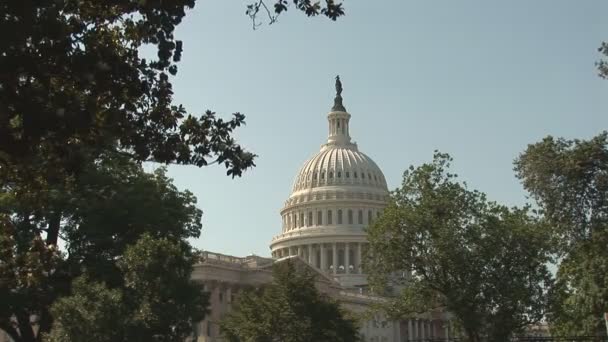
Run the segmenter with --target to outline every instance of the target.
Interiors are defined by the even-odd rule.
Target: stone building
[[[342,102],[342,84],[337,76],[334,105],[328,115],[328,139],[317,154],[305,162],[296,176],[291,193],[280,212],[282,219],[281,232],[270,240],[271,258],[252,256],[242,258],[208,252],[204,256],[204,261],[195,267],[193,278],[202,282],[211,294],[211,313],[196,327],[195,338],[201,342],[221,342],[218,324],[223,315],[230,310],[235,295],[242,287],[262,285],[271,281],[270,269],[273,263],[290,258],[317,273],[317,286],[321,291],[338,300],[347,309],[357,313],[367,312],[372,304],[386,299],[369,295],[367,277],[362,268],[362,257],[367,247],[366,227],[380,215],[389,198],[386,180],[380,168],[350,140],[350,116]],[[397,342],[436,338],[445,338],[448,333],[443,313],[426,314],[403,321],[391,321],[379,312],[370,312],[361,323],[361,331],[365,341],[382,342]]]

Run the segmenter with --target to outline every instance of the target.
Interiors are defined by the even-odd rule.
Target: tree
[[[199,237],[201,212],[196,206],[196,199],[191,193],[178,191],[161,167],[154,174],[145,173],[140,165],[123,156],[115,156],[87,166],[69,188],[51,188],[45,203],[62,207],[63,218],[60,224],[60,232],[65,244],[63,253],[42,239],[41,234],[53,207],[40,206],[40,198],[17,197],[8,186],[0,190],[0,205],[3,223],[0,227],[0,252],[2,259],[0,266],[0,327],[11,335],[15,341],[39,341],[41,336],[35,334],[30,322],[32,314],[42,333],[50,332],[54,316],[49,309],[59,298],[71,295],[73,301],[83,297],[70,290],[73,280],[85,275],[89,284],[102,284],[111,292],[117,289],[128,289],[128,274],[142,277],[150,272],[144,270],[127,272],[129,268],[144,264],[144,260],[137,260],[137,256],[145,257],[152,266],[162,269],[163,277],[153,274],[158,281],[175,284],[170,287],[161,283],[148,289],[141,287],[130,289],[128,298],[151,291],[145,295],[164,299],[174,296],[161,311],[176,314],[174,319],[165,321],[163,326],[176,328],[170,324],[178,319],[186,322],[202,317],[207,301],[200,294],[176,287],[180,280],[189,278],[189,263],[194,260],[190,246],[185,243],[186,238]],[[179,250],[162,245],[156,247],[162,252],[175,254],[159,255],[151,254],[142,248],[154,245],[152,239],[165,239],[179,246]],[[184,303],[195,303],[195,310],[185,310]],[[77,329],[65,325],[70,322],[64,320],[62,326],[64,330]],[[139,284],[154,284],[153,279],[144,279]],[[144,337],[147,328],[143,327],[137,334]],[[173,265],[168,263],[179,254]],[[131,306],[140,305],[135,301]],[[151,238],[142,240],[146,235]],[[148,243],[140,247],[139,243]]]
[[[608,132],[605,131],[589,140],[568,140],[561,138],[557,139],[550,136],[537,143],[529,145],[515,162],[515,169],[525,188],[536,202],[551,230],[560,262],[556,279],[556,285],[552,292],[552,308],[549,317],[555,331],[569,334],[606,335],[602,320],[602,314],[608,310],[608,219]]]
[[[89,281],[86,275],[75,279],[70,296],[60,298],[54,303],[51,312],[56,319],[48,340],[52,342],[73,341],[111,342],[128,341],[169,341],[182,342],[191,332],[192,325],[203,318],[208,301],[207,294],[203,292],[202,286],[194,284],[190,278],[192,267],[196,259],[191,252],[191,248],[182,242],[173,242],[166,238],[156,239],[145,233],[134,245],[127,248],[123,257],[116,263],[124,279],[121,288],[109,288],[103,283]]]
[[[608,79],[608,61],[604,60],[601,60],[597,62],[598,72],[599,70],[599,76],[605,79]],[[598,49],[599,52],[605,56],[608,57],[608,42],[602,42],[601,46]]]
[[[224,337],[230,342],[249,341],[260,341],[303,342],[316,341],[321,342],[358,341],[358,332],[354,321],[346,317],[339,304],[319,293],[314,284],[314,276],[305,270],[298,270],[291,261],[285,261],[274,265],[272,283],[259,289],[245,291],[239,294],[234,309],[221,322],[221,330]]]
[[[410,168],[404,173],[402,186],[391,194],[391,201],[379,219],[369,228],[368,237],[370,245],[366,266],[374,291],[396,291],[396,298],[386,307],[393,316],[404,316],[440,309],[451,313],[469,341],[505,341],[528,325],[537,322],[543,317],[546,291],[551,282],[551,275],[546,265],[549,260],[547,243],[537,221],[526,209],[511,209],[487,200],[485,195],[475,190],[468,190],[465,184],[457,182],[457,175],[449,173],[451,158],[436,151],[433,162]]]
[[[241,176],[243,171],[254,166],[255,155],[242,148],[233,138],[233,131],[244,123],[244,115],[237,112],[227,121],[211,111],[196,116],[173,101],[172,76],[176,75],[184,44],[174,36],[175,29],[195,0],[125,0],[100,1],[88,0],[42,0],[38,1],[5,1],[0,3],[0,31],[13,33],[0,41],[0,253],[0,328],[5,330],[17,341],[39,341],[41,334],[35,334],[31,319],[42,333],[49,332],[53,323],[50,307],[59,297],[69,295],[72,281],[86,273],[89,284],[102,284],[111,292],[125,284],[116,260],[122,258],[126,247],[136,242],[145,233],[176,242],[200,235],[200,211],[195,206],[195,199],[190,193],[177,191],[162,171],[154,175],[142,173],[141,163],[145,161],[203,166],[215,163],[224,165],[231,176]],[[342,14],[341,6],[328,1],[324,7],[306,0],[297,0],[293,4],[308,15],[323,14],[333,19]],[[157,57],[148,59],[141,57],[139,51],[146,46],[156,49]],[[273,10],[278,14],[288,9],[286,1],[278,1]],[[67,247],[63,254],[57,247],[61,239]]]

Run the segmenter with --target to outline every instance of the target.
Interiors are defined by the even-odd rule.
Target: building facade
[[[365,341],[382,342],[397,342],[436,338],[445,338],[448,334],[443,313],[425,314],[402,321],[389,320],[380,312],[370,312],[371,306],[386,299],[369,294],[367,278],[362,266],[367,244],[366,228],[380,215],[389,198],[386,180],[381,170],[372,159],[358,149],[358,145],[350,140],[350,116],[343,104],[341,81],[336,76],[336,95],[333,106],[328,114],[328,138],[318,153],[304,163],[295,178],[291,193],[280,212],[282,220],[281,232],[270,241],[271,259],[254,256],[242,258],[206,252],[201,264],[195,267],[193,278],[203,283],[211,295],[210,315],[196,327],[195,339],[201,342],[221,342],[218,323],[224,314],[230,310],[234,296],[241,288],[249,286],[260,286],[271,281],[270,269],[273,263],[288,259],[295,261],[317,273],[317,285],[319,290],[338,300],[347,309],[355,313],[367,313],[361,321],[361,333]]]

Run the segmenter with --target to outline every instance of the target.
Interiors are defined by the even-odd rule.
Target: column
[[[298,255],[301,259],[303,256],[302,252],[303,253],[301,246],[297,246],[297,257]]]
[[[350,266],[350,258],[349,243],[345,243],[344,257],[345,263],[345,273],[348,274],[350,273],[349,264]]]
[[[412,319],[408,319],[408,341],[412,341],[413,339],[413,330]]]
[[[413,330],[414,339],[418,339],[419,338],[418,319],[415,319],[413,323],[413,324],[414,332]]]
[[[356,272],[360,274],[363,273],[362,268],[362,243],[358,243],[357,260],[357,267]]]
[[[312,244],[309,244],[308,247],[308,262],[310,265],[314,265],[313,262],[313,253]]]
[[[320,268],[323,272],[324,271],[327,269],[326,264],[326,253],[324,244],[320,244]]]
[[[334,276],[337,272],[338,263],[337,256],[337,245],[338,244],[334,243],[332,245],[332,256],[333,272]]]
[[[421,326],[421,338],[424,339],[426,338],[426,322],[425,320],[421,320],[420,322]]]
[[[449,321],[445,321],[444,324],[445,324],[444,329],[445,327],[445,339],[448,340],[449,340],[450,336],[449,335]]]

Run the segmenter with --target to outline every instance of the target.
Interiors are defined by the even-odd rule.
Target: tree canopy
[[[238,144],[233,137],[235,130],[246,122],[243,114],[236,111],[230,119],[225,119],[208,110],[198,115],[173,102],[172,76],[176,76],[184,45],[175,35],[175,30],[196,0],[128,0],[43,0],[0,2],[0,31],[12,33],[0,40],[0,257],[0,328],[8,332],[15,341],[40,341],[44,333],[56,340],[81,340],[82,327],[101,334],[104,328],[85,325],[96,323],[110,325],[120,315],[148,302],[151,321],[131,322],[147,340],[178,340],[193,319],[202,317],[201,307],[187,306],[184,298],[168,301],[161,311],[149,300],[153,291],[162,299],[170,296],[161,290],[172,291],[174,296],[187,295],[203,307],[206,298],[163,284],[149,288],[128,277],[129,269],[119,261],[128,259],[130,249],[162,244],[174,253],[182,253],[182,267],[176,268],[153,259],[146,270],[156,269],[183,281],[191,260],[192,249],[183,241],[200,235],[202,213],[196,206],[196,198],[187,191],[178,191],[162,169],[152,174],[144,172],[140,164],[146,161],[202,166],[217,163],[227,168],[227,174],[235,178],[254,165],[255,155]],[[321,14],[333,19],[343,14],[341,5],[328,0],[324,6],[305,0],[293,0],[295,8],[309,16]],[[97,340],[115,340],[113,336],[135,336],[132,332],[107,330],[108,336],[92,335]],[[180,315],[166,321],[163,328],[153,321],[164,313]],[[277,16],[289,7],[287,1],[278,1],[272,9]],[[157,52],[155,57],[145,58],[139,53],[146,46]],[[96,307],[95,300],[107,303],[107,307]],[[144,265],[146,261],[134,259],[135,265]],[[96,319],[114,313],[118,316]]]
[[[354,321],[346,317],[344,312],[337,303],[319,292],[315,286],[314,275],[303,269],[298,269],[292,261],[287,260],[276,264],[273,269],[273,282],[258,289],[247,290],[238,294],[234,309],[221,321],[221,330],[224,337],[231,342],[243,342],[247,341],[270,342],[274,341],[289,342],[307,342],[311,341],[326,342],[345,342],[358,341],[358,330]]]
[[[529,145],[515,162],[515,169],[524,186],[540,208],[554,239],[557,254],[560,258],[555,287],[552,292],[552,303],[549,317],[555,332],[569,334],[606,335],[602,314],[608,310],[608,228],[608,132],[605,131],[588,140],[569,140],[550,136],[537,143]]]
[[[436,152],[432,162],[405,170],[401,187],[392,193],[391,201],[379,219],[369,228],[368,237],[370,245],[366,266],[375,292],[387,291],[397,295],[387,307],[390,314],[399,317],[435,310],[445,310],[453,314],[456,322],[468,339],[474,342],[486,339],[492,341],[506,341],[529,324],[540,321],[544,314],[546,293],[552,280],[547,265],[549,258],[547,240],[536,219],[525,209],[509,208],[487,200],[483,193],[468,189],[466,184],[458,182],[457,176],[449,172],[451,158],[447,155]]]

